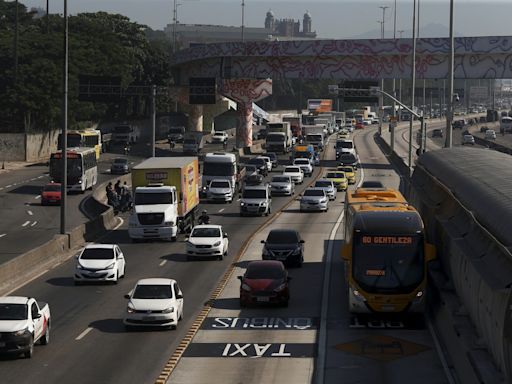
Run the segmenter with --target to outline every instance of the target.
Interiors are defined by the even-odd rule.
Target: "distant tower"
[[[303,33],[311,33],[312,31],[312,21],[311,16],[309,13],[309,11],[306,11],[303,18]]]
[[[269,10],[266,15],[265,22],[265,28],[273,31],[275,26],[275,20],[273,12],[270,10]]]

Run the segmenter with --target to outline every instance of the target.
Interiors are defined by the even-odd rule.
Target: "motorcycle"
[[[210,217],[207,215],[201,215],[198,219],[198,223],[201,225],[206,225],[210,224]]]

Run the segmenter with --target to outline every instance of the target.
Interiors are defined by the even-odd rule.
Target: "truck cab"
[[[206,195],[210,182],[215,179],[219,180],[221,179],[229,181],[232,187],[234,193],[238,190],[240,181],[243,177],[242,170],[239,171],[236,156],[231,153],[215,152],[213,153],[207,153],[204,158],[202,176],[202,192]]]

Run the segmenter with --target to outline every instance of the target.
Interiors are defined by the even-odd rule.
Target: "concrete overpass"
[[[364,40],[320,40],[308,41],[236,42],[198,45],[177,53],[173,65],[174,76],[177,84],[186,85],[190,77],[213,77],[217,79],[217,91],[239,103],[240,121],[239,134],[244,145],[251,145],[252,115],[252,103],[271,93],[271,79],[295,78],[304,79],[352,79],[379,80],[383,78],[409,78],[411,74],[412,54],[412,39],[366,39]],[[455,61],[454,70],[455,78],[478,79],[512,78],[512,36],[495,36],[493,37],[463,37],[455,39]],[[450,46],[448,38],[422,38],[417,40],[416,59],[416,77],[420,79],[444,79],[448,77],[448,65]]]

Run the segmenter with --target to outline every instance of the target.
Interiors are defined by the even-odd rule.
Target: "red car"
[[[250,263],[244,275],[237,277],[241,280],[240,297],[240,306],[244,307],[250,304],[263,303],[276,304],[284,306],[288,306],[289,296],[289,284],[290,278],[282,262],[275,260],[259,260],[250,262]]]
[[[355,129],[364,129],[364,124],[361,122],[357,122],[355,126]]]
[[[60,205],[61,199],[61,184],[59,183],[49,183],[43,187],[41,194],[41,205],[46,205],[53,204]]]

